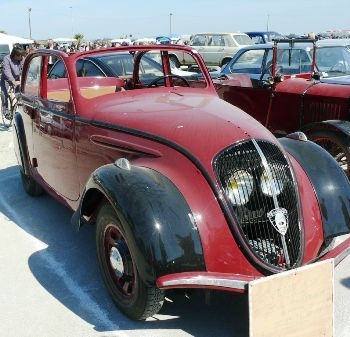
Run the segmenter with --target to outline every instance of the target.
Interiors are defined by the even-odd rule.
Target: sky
[[[350,0],[222,0],[218,1],[210,0],[177,0],[173,1],[145,0],[59,0],[55,1],[41,0],[0,0],[0,30],[12,35],[39,40],[62,37],[72,37],[78,33],[84,35],[86,40],[91,40],[107,38],[118,38],[125,36],[134,38],[151,37],[172,33],[189,35],[200,32],[239,32],[261,30],[267,30],[276,31],[283,34],[296,33],[321,32],[338,29],[350,29]]]

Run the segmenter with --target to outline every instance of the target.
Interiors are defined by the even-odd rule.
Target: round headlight
[[[239,170],[232,174],[229,178],[227,182],[226,193],[228,197],[234,206],[238,206],[246,204],[249,200],[251,194],[253,190],[253,177],[247,172],[243,170]]]
[[[264,194],[271,197],[274,195],[278,195],[282,192],[284,185],[283,180],[279,177],[277,176],[275,171],[272,171],[269,178],[269,176],[265,169],[261,176],[261,181],[260,185],[262,193]]]

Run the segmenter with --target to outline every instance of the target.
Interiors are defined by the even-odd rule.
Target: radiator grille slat
[[[297,266],[301,258],[301,229],[298,208],[298,196],[289,164],[281,151],[275,144],[265,141],[255,141],[249,140],[234,145],[219,154],[214,162],[214,168],[219,184],[238,223],[243,237],[248,244],[252,253],[260,259],[263,263],[278,269],[285,269]],[[269,211],[276,215],[274,219],[287,219],[288,225],[285,235],[280,233],[284,231],[273,225],[268,216]],[[281,214],[286,214],[286,218]]]

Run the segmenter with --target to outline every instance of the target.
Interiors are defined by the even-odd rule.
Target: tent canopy
[[[12,44],[12,45],[16,43],[23,44],[30,44],[34,43],[34,40],[30,39],[23,38],[15,36],[2,33],[0,33],[0,43],[5,43]]]
[[[76,42],[77,40],[73,38],[70,38],[61,37],[57,38],[54,38],[53,41],[56,42],[61,43],[65,43]]]

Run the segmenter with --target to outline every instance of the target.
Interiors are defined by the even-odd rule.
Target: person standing
[[[3,109],[8,109],[8,89],[10,85],[15,87],[15,89],[19,87],[22,69],[24,58],[26,54],[25,50],[19,45],[15,45],[12,50],[10,54],[6,55],[3,60],[3,70],[1,76],[0,83]]]
[[[56,43],[55,45],[52,39],[50,39],[47,41],[47,45],[46,49],[54,49],[58,50],[58,47]],[[48,65],[49,69],[50,69],[56,60],[55,59],[53,56],[49,56]]]

